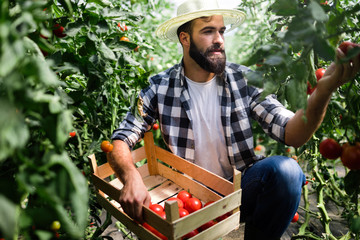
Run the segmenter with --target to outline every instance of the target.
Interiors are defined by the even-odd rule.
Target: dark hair
[[[180,37],[180,33],[183,32],[185,32],[191,34],[192,30],[192,24],[193,20],[190,21],[185,23],[180,26],[177,30],[177,34],[178,38]]]
[[[179,41],[180,39],[180,33],[183,32],[189,33],[191,35],[192,33],[193,23],[195,19],[192,20],[187,22],[181,25],[177,30],[177,34]],[[203,17],[199,17],[202,19],[207,22],[211,21],[212,17],[213,16],[205,16]]]

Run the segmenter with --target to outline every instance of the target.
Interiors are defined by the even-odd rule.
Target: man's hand
[[[147,190],[139,173],[137,171],[132,173],[127,173],[128,176],[123,188],[121,191],[119,201],[125,213],[126,213],[132,218],[140,222],[143,222],[142,215],[142,209],[143,205],[148,206],[150,205],[151,199],[150,195]]]
[[[130,217],[140,222],[143,222],[142,215],[142,209],[143,205],[149,206],[151,199],[149,194],[140,174],[137,170],[133,162],[130,150],[127,144],[120,140],[114,140],[113,143],[114,147],[112,152],[108,156],[108,161],[110,165],[115,172],[117,176],[121,181],[124,185],[121,191],[119,199],[121,206],[126,214]]]
[[[342,52],[340,48],[337,48],[336,53],[337,59],[336,63],[334,62],[328,67],[323,77],[318,81],[318,86],[322,90],[331,93],[339,87],[349,81],[355,78],[355,76],[359,73],[360,67],[360,60],[359,56],[355,56],[351,61],[343,62],[342,61],[346,56],[344,52]],[[348,50],[354,47],[350,46],[349,45]]]

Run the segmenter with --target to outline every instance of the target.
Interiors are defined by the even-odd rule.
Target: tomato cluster
[[[180,218],[184,217],[196,211],[213,203],[215,201],[209,201],[203,206],[201,201],[197,198],[193,196],[187,191],[183,190],[178,193],[176,197],[171,197],[165,201],[177,201],[178,205],[179,213]],[[209,228],[213,226],[218,222],[223,220],[230,216],[232,213],[230,212],[209,221],[196,229],[192,230],[181,238],[183,240],[188,239]],[[154,212],[159,215],[166,220],[166,215],[163,206],[159,204],[150,204],[149,208]],[[146,223],[142,225],[154,234],[162,239],[167,239],[167,238],[150,225]]]
[[[354,145],[348,144],[350,143],[345,143],[341,146],[336,140],[329,138],[322,141],[319,146],[319,150],[323,157],[327,158],[328,159],[336,159],[340,157],[343,164],[345,166],[351,170],[359,170],[360,168],[360,142],[356,142]]]

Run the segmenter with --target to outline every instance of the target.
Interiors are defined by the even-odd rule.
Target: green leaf
[[[57,141],[57,146],[63,146],[68,139],[69,133],[71,131],[72,127],[72,115],[70,110],[65,110],[58,115],[57,123],[57,131],[56,135]]]
[[[274,4],[271,7],[272,10],[276,15],[281,16],[289,16],[297,14],[298,10],[298,1],[294,0],[276,0]]]
[[[360,216],[355,215],[355,216],[352,217],[350,221],[350,230],[354,233],[360,233]]]
[[[302,81],[298,81],[294,79],[290,79],[286,86],[285,90],[286,92],[286,99],[288,102],[292,110],[303,109],[306,107],[307,100],[306,93],[306,84],[302,84],[304,83]]]
[[[15,106],[8,101],[4,99],[0,99],[0,107],[1,105],[0,112],[0,162],[10,156],[16,149],[20,149],[24,147],[28,140],[30,135],[29,130],[25,122],[23,115],[17,110]]]
[[[89,0],[86,2],[92,2],[97,4],[103,7],[105,7],[111,5],[111,2],[110,2],[106,0]]]
[[[320,4],[315,1],[311,1],[308,7],[309,8],[313,18],[318,21],[326,21],[328,20],[328,16],[327,15],[323,9],[320,5]]]
[[[327,40],[319,36],[314,38],[314,43],[313,41],[314,47],[314,51],[322,58],[326,61],[331,61],[335,59],[335,51],[334,49]]]
[[[251,71],[247,73],[246,76],[245,76],[248,81],[248,84],[256,87],[261,88],[263,87],[263,83],[264,79],[263,78],[262,73],[255,71]]]
[[[265,59],[264,63],[270,65],[274,66],[282,64],[284,62],[284,58],[282,56],[278,55],[270,55],[269,57]]]
[[[68,209],[64,208],[61,204],[55,204],[54,208],[58,215],[59,219],[67,233],[72,237],[77,239],[81,238],[84,234],[87,222],[88,200],[89,196],[87,184],[86,180],[82,174],[79,170],[69,158],[66,153],[58,154],[52,153],[48,156],[49,160],[48,168],[52,168],[57,166],[61,166],[66,172],[69,177],[68,182],[71,186],[70,191],[66,191],[70,198],[71,208],[74,214],[70,215],[69,216]],[[63,184],[60,182],[58,182],[58,184]]]
[[[110,60],[116,61],[117,60],[115,55],[111,49],[107,47],[105,43],[103,42],[101,42],[99,48],[101,54],[103,58]]]
[[[16,229],[17,223],[18,211],[18,207],[4,196],[0,194],[0,216],[3,221],[0,221],[0,231],[5,239],[13,239],[13,236],[15,236]]]

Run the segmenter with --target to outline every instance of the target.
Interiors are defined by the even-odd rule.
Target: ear
[[[183,47],[189,47],[190,45],[190,36],[189,34],[185,32],[181,32],[179,36],[180,43],[181,43]]]

